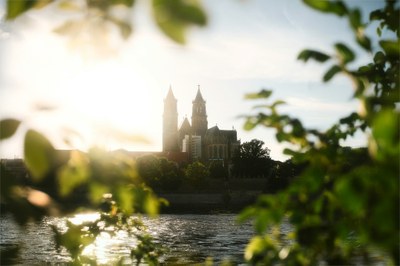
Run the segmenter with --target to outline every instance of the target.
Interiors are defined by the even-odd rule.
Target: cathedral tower
[[[170,87],[167,95],[164,101],[163,125],[163,151],[179,151],[178,144],[178,127],[177,123],[178,123],[177,101],[173,94],[171,87]]]
[[[197,94],[195,99],[192,103],[192,134],[195,135],[199,136],[204,137],[205,134],[208,128],[207,114],[206,111],[206,103],[201,94],[200,90],[200,86],[198,86],[198,89]]]

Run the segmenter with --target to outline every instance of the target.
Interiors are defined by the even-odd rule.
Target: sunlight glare
[[[77,214],[69,219],[70,222],[76,225],[79,225],[85,222],[93,222],[100,218],[100,213],[96,212],[92,213],[89,213]]]
[[[158,135],[154,136],[154,132],[158,133],[159,125],[153,121],[160,116],[161,111],[161,107],[153,103],[158,99],[163,97],[155,95],[153,91],[149,90],[145,80],[139,76],[136,70],[122,67],[114,58],[114,61],[108,61],[102,64],[87,66],[84,71],[81,71],[65,85],[68,91],[67,108],[73,113],[77,120],[84,118],[90,126],[89,143],[95,146],[105,146],[102,148],[113,149],[123,147],[130,143],[141,143],[152,142]]]

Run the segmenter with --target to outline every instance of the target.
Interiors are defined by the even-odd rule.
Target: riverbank
[[[168,206],[163,206],[160,213],[171,214],[202,214],[225,213],[237,213],[250,204],[254,203],[261,191],[235,191],[237,192],[213,193],[173,193],[162,193],[157,196],[165,199],[169,202]]]

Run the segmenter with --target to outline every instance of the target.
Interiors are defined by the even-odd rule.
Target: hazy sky
[[[75,148],[84,149],[96,145],[110,150],[120,148],[131,150],[161,150],[163,101],[170,85],[178,101],[179,125],[186,115],[190,118],[192,101],[199,85],[206,101],[209,127],[216,125],[221,129],[236,129],[242,142],[255,138],[263,140],[270,149],[273,159],[283,160],[282,147],[275,141],[274,130],[262,128],[247,132],[242,129],[244,120],[238,117],[253,112],[252,107],[260,102],[244,100],[244,93],[257,92],[263,88],[273,89],[273,98],[285,100],[288,104],[281,111],[300,117],[307,127],[325,128],[344,115],[357,110],[357,102],[351,101],[352,85],[344,78],[338,77],[328,84],[321,83],[322,75],[329,65],[310,63],[305,64],[296,60],[298,53],[306,47],[330,52],[335,41],[347,42],[355,46],[346,21],[335,16],[320,14],[306,7],[298,0],[275,1],[255,0],[242,1],[230,0],[208,0],[203,2],[209,18],[209,25],[204,28],[191,28],[187,34],[188,44],[183,46],[173,43],[159,31],[152,20],[149,7],[140,0],[132,15],[134,33],[127,42],[115,40],[114,35],[109,35],[107,55],[97,56],[100,49],[82,42],[85,46],[72,48],[71,41],[64,36],[53,34],[52,29],[61,24],[63,16],[50,8],[29,13],[11,23],[0,22],[0,118],[15,117],[24,120],[24,125],[15,137],[0,144],[0,157],[22,156],[22,137],[27,128],[34,128],[46,134],[57,148]],[[353,5],[362,4],[364,10],[380,6],[381,1],[360,1],[350,1]],[[148,144],[132,142],[132,136],[145,135],[149,140]],[[356,146],[364,142],[365,138],[361,136],[348,143]],[[5,1],[0,0],[0,17],[4,15]],[[40,106],[49,106],[55,108],[50,111],[40,111]],[[64,138],[70,139],[71,147],[64,143]]]

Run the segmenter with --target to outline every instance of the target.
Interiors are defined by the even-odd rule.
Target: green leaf
[[[332,66],[328,71],[327,71],[323,77],[323,81],[326,82],[332,79],[337,73],[341,72],[342,68],[337,65]]]
[[[312,8],[323,12],[328,12],[330,7],[330,3],[328,1],[314,0],[303,0],[303,2]]]
[[[257,213],[257,209],[256,208],[252,206],[249,206],[245,208],[245,209],[241,211],[237,217],[237,222],[239,223],[243,223],[248,220],[252,218]]]
[[[397,59],[400,55],[400,39],[396,39],[398,40],[396,41],[383,40],[379,42],[380,46],[382,47],[386,54],[390,56],[397,57]]]
[[[381,154],[383,153],[388,154],[394,154],[398,153],[399,147],[399,141],[400,129],[399,114],[394,112],[391,110],[387,109],[380,111],[376,117],[373,122],[372,129],[372,133],[375,140],[379,148],[378,152]]]
[[[159,213],[159,209],[160,203],[158,199],[153,195],[150,193],[148,193],[145,199],[144,205],[144,209],[146,213],[152,217],[154,217]]]
[[[370,51],[371,51],[371,42],[369,38],[363,35],[358,34],[356,38],[358,44],[360,44],[365,50]]]
[[[382,29],[379,27],[377,27],[377,34],[380,38],[382,34]]]
[[[253,122],[248,119],[248,121],[247,119],[243,127],[245,130],[249,131],[255,128],[257,124]]]
[[[265,89],[261,90],[261,91],[257,93],[253,93],[247,94],[245,95],[245,99],[265,99],[270,97],[272,93],[272,90],[266,90]]]
[[[354,60],[355,58],[355,56],[352,50],[342,43],[339,43],[335,44],[335,47],[341,60],[344,63],[342,64],[346,64]]]
[[[72,151],[69,162],[62,167],[58,173],[59,189],[61,196],[65,196],[70,194],[77,186],[84,184],[88,180],[90,173],[87,161],[83,154],[77,151]]]
[[[89,196],[92,203],[96,204],[100,203],[103,199],[104,194],[108,193],[109,191],[109,187],[97,182],[93,182],[92,180],[89,185]]]
[[[275,109],[278,105],[282,105],[287,103],[286,102],[282,100],[278,100],[276,101],[271,105],[271,109]]]
[[[6,19],[11,20],[9,19],[14,19],[21,15],[22,14],[33,8],[40,8],[45,6],[52,2],[54,0],[8,0],[7,3],[7,8]]]
[[[21,121],[14,119],[5,119],[0,121],[0,140],[2,140],[10,137],[15,134],[15,133],[19,126],[21,122]]]
[[[122,4],[123,5],[130,7],[132,7],[135,2],[135,0],[111,0],[111,4],[114,5]]]
[[[356,9],[349,13],[350,22],[351,26],[352,26],[353,30],[357,31],[362,25],[361,18],[361,13],[359,9]]]
[[[169,37],[173,40],[179,43],[183,44],[185,41],[185,33],[186,27],[192,24],[203,26],[205,25],[207,21],[206,16],[203,10],[198,6],[192,2],[181,0],[171,0],[167,1],[163,0],[153,0],[153,13],[157,24],[162,31]]]
[[[135,197],[133,190],[128,186],[119,186],[117,190],[116,197],[117,202],[123,212],[127,213],[128,214],[132,214],[134,210],[134,203]]]
[[[386,59],[385,54],[383,52],[379,51],[374,55],[374,62],[377,64],[384,64]]]
[[[326,61],[331,57],[325,54],[314,50],[310,50],[306,49],[307,50],[304,50],[299,54],[297,59],[300,60],[304,60],[302,61],[306,62],[310,59],[313,59],[319,62],[324,62]]]
[[[48,139],[38,132],[33,130],[29,130],[25,135],[24,146],[24,154],[25,164],[32,174],[32,176],[35,181],[39,181],[50,171],[53,166],[55,155],[55,151]]]
[[[7,3],[7,12],[6,19],[14,19],[25,12],[32,8],[36,1],[37,0],[25,0],[21,1],[17,0],[8,0]]]
[[[273,242],[268,238],[267,237],[255,236],[249,242],[249,243],[246,248],[244,256],[247,261],[249,261],[267,252],[276,251],[276,248]]]
[[[345,5],[341,2],[338,1],[334,2],[322,0],[303,0],[303,2],[312,8],[321,12],[328,13],[333,13],[339,16],[343,16],[347,13],[347,9]]]

